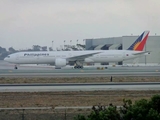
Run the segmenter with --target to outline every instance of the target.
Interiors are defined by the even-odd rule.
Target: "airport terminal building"
[[[109,50],[113,49],[118,50],[128,49],[128,47],[140,36],[123,36],[121,37],[117,37],[105,38],[89,39],[85,39],[86,43],[86,50]],[[129,60],[121,62],[115,63],[114,64],[123,65],[133,64],[146,65],[160,65],[160,36],[154,35],[156,36],[149,36],[147,42],[145,46],[144,51],[151,51],[150,55],[144,56],[134,60]],[[114,63],[100,63],[103,65],[113,64]]]

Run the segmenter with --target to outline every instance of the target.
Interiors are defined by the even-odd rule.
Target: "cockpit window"
[[[10,56],[7,56],[7,58],[10,58]]]

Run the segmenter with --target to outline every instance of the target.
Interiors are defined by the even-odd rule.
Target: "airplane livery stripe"
[[[137,46],[141,41],[143,37],[144,33],[144,31],[138,38],[128,49],[128,50],[132,50],[136,49]]]
[[[142,33],[138,38],[128,49],[129,50],[142,51],[143,51],[144,46],[146,43],[149,33],[149,31],[146,31]]]
[[[146,43],[149,33],[148,33],[143,40],[142,42],[141,40],[141,42],[136,49],[136,51],[143,51],[144,46]]]

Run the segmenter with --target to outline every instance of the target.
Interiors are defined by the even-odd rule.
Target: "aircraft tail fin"
[[[127,50],[141,51],[143,51],[145,45],[148,38],[149,32],[150,31],[144,31],[136,40]]]

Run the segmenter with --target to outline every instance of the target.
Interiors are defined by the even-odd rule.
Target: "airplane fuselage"
[[[12,54],[8,56],[10,58],[5,58],[6,61],[17,64],[54,64],[56,59],[66,59],[67,62],[72,61],[76,61],[76,59],[69,60],[69,58],[70,58],[87,54],[98,53],[91,56],[87,57],[83,60],[83,62],[88,63],[94,63],[111,62],[117,62],[132,59],[138,57],[138,55],[133,55],[134,53],[138,53],[142,51],[138,51],[122,50],[94,50],[89,51],[89,50],[87,51],[46,51],[28,52],[20,52]]]

